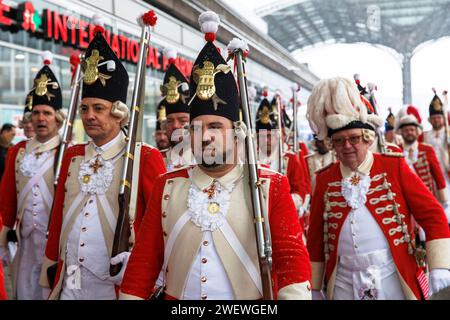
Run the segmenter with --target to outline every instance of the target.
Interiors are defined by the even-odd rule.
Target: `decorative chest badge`
[[[366,199],[366,195],[368,191],[370,186],[371,180],[370,176],[354,172],[351,176],[347,178],[343,178],[341,184],[341,192],[347,203],[352,209],[357,209],[365,205]]]
[[[51,151],[40,152],[36,152],[35,150],[30,153],[25,154],[25,155],[20,164],[20,170],[22,174],[26,177],[31,177],[35,175],[39,170],[50,155]]]
[[[215,180],[210,186],[202,190],[198,188],[192,183],[189,190],[188,205],[188,211],[192,222],[204,231],[213,231],[221,227],[228,211],[231,195],[234,185],[232,185],[227,188],[223,186]]]
[[[112,181],[113,177],[113,172],[114,166],[111,161],[104,160],[101,156],[97,155],[97,156],[89,161],[83,160],[80,166],[79,177],[78,177],[81,187],[82,193],[97,194],[105,194],[109,187]]]

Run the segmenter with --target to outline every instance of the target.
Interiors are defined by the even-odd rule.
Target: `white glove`
[[[325,295],[323,294],[322,290],[312,290],[312,300],[327,300]]]
[[[112,281],[115,285],[120,285],[122,281],[127,265],[129,258],[131,254],[130,252],[123,252],[111,258],[110,262],[112,265],[116,265],[122,263],[122,266],[119,273],[115,276],[111,277],[110,275],[109,280]]]
[[[446,269],[432,269],[430,273],[430,295],[434,294],[447,287],[450,286],[450,270]]]
[[[0,258],[3,263],[5,266],[10,264],[11,260],[11,257],[9,251],[7,247],[0,247]]]

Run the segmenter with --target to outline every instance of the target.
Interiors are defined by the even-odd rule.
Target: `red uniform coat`
[[[432,193],[437,197],[437,190],[445,189],[446,185],[445,177],[444,176],[435,152],[432,146],[418,142],[418,159],[413,165],[416,173]]]
[[[419,267],[413,255],[408,252],[409,245],[405,235],[411,235],[413,231],[411,227],[412,216],[424,228],[427,238],[427,255],[435,257],[448,254],[444,246],[436,252],[431,248],[441,241],[446,242],[450,237],[450,233],[444,212],[441,206],[418,177],[411,171],[403,158],[386,155],[374,154],[374,161],[369,174],[372,180],[367,197],[366,206],[379,226],[387,240],[400,277],[406,284],[417,299],[421,299],[421,292],[416,276]],[[341,207],[335,204],[346,203],[341,193],[340,183],[342,179],[339,162],[337,162],[319,172],[316,179],[316,186],[311,208],[311,221],[308,242],[308,249],[310,254],[312,266],[312,281],[313,289],[317,290],[321,289],[323,282],[328,283],[332,275],[336,270],[338,253],[337,253],[340,231],[351,209],[348,205]],[[393,232],[399,224],[394,218],[396,210],[404,216],[403,220],[406,224],[408,230]],[[327,197],[332,203],[326,204]],[[326,276],[323,281],[323,270]],[[433,268],[433,263],[429,266]]]
[[[27,144],[28,140],[20,142],[9,149],[7,156],[5,170],[3,177],[1,181],[1,187],[2,193],[0,203],[0,210],[4,225],[11,229],[13,229],[17,221],[16,220],[18,207],[17,203],[17,199],[19,191],[16,187],[16,179],[15,164],[18,153],[20,149],[25,149]]]
[[[274,293],[286,286],[310,280],[310,268],[308,254],[301,237],[302,232],[293,203],[290,196],[289,187],[286,177],[272,171],[261,169],[259,173],[261,178],[270,178],[269,213],[273,254],[273,262],[272,277],[274,285]],[[142,223],[141,230],[129,260],[121,289],[122,293],[145,299],[150,297],[163,264],[164,256],[164,244],[162,224],[163,213],[161,207],[164,188],[167,180],[182,177],[188,179],[188,168],[160,175],[156,182],[152,196]]]
[[[84,156],[86,144],[80,144],[67,149],[63,159],[60,177],[57,186],[49,229],[48,240],[45,253],[45,257],[51,261],[58,261],[58,267],[54,284],[58,283],[62,267],[62,262],[59,256],[60,236],[63,219],[63,208],[65,200],[65,185],[68,173],[69,166],[72,158],[78,156]],[[141,151],[139,174],[138,193],[135,219],[133,227],[137,236],[146,206],[151,194],[155,180],[159,175],[165,172],[165,169],[162,157],[158,150],[154,148],[146,146],[142,146]]]
[[[0,300],[7,300],[7,295],[4,280],[4,275],[1,262],[0,260]],[[0,232],[2,228],[3,227],[1,215],[0,218]]]

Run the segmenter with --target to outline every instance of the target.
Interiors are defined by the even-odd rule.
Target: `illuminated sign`
[[[78,49],[83,50],[87,48],[89,43],[94,36],[93,31],[96,26],[82,19],[67,15],[64,15],[49,9],[44,9],[40,15],[36,10],[30,1],[19,4],[16,8],[5,4],[0,0],[0,27],[11,32],[17,32],[23,30],[29,32],[31,36],[42,38],[48,41],[53,41]],[[119,58],[124,61],[136,64],[138,60],[139,50],[139,44],[138,40],[122,35],[113,33],[106,25],[105,38],[112,49]],[[166,70],[169,63],[165,55],[159,52],[157,47],[150,46],[147,58],[147,66],[156,70],[162,71]],[[182,57],[177,57],[175,64],[185,76],[189,76],[193,62]]]

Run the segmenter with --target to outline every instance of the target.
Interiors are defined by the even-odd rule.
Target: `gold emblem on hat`
[[[49,92],[47,86],[52,84],[54,88],[56,86],[55,90],[58,87],[56,82],[51,82],[51,79],[47,77],[48,76],[44,73],[40,75],[40,77],[34,80],[35,84],[35,88],[34,89],[37,96],[47,96],[49,102],[51,98],[55,97],[54,95]]]
[[[167,103],[172,104],[176,103],[179,99],[180,98],[180,94],[178,91],[178,87],[181,82],[177,80],[174,76],[169,76],[169,81],[165,84],[161,86],[161,91],[165,97],[167,102]]]
[[[90,181],[90,175],[85,175],[82,177],[82,181],[84,184],[88,184]]]
[[[259,113],[259,119],[262,124],[269,124],[270,122],[270,112],[268,107],[266,106],[265,105]]]
[[[26,109],[29,111],[33,110],[32,109],[33,102],[33,98],[32,94],[28,94],[30,95],[27,95],[26,102]]]
[[[442,109],[442,105],[439,99],[434,98],[432,104],[433,109],[436,111],[440,112]]]
[[[167,120],[166,119],[166,110],[165,106],[161,106],[158,111],[158,119],[157,119],[159,122]]]
[[[209,213],[213,214],[213,215],[218,213],[220,209],[220,205],[216,202],[211,202],[210,204],[209,202],[208,209]]]
[[[192,98],[190,102],[197,96],[200,99],[206,101],[211,99],[213,102],[214,110],[217,110],[217,103],[226,104],[226,102],[219,98],[216,94],[216,89],[214,81],[216,74],[222,72],[226,75],[231,69],[228,65],[224,64],[220,64],[215,68],[213,63],[209,61],[203,61],[203,66],[201,69],[198,65],[194,66],[192,73],[194,82],[197,84],[196,93]]]
[[[93,49],[91,55],[91,56],[82,61],[82,65],[84,73],[83,82],[88,85],[95,83],[99,78],[103,87],[107,86],[105,81],[111,78],[111,76],[100,73],[98,69],[98,65],[101,60],[104,60],[104,57],[100,55],[99,51],[97,49]]]

